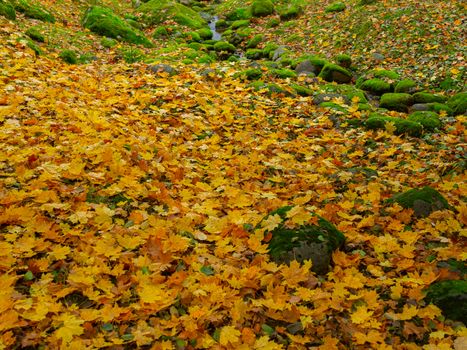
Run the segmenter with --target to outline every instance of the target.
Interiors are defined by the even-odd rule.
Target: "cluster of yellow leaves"
[[[234,349],[334,349],[338,348],[413,349],[429,334],[427,349],[452,347],[467,332],[442,321],[439,309],[423,302],[423,289],[441,275],[435,259],[466,258],[461,242],[466,209],[459,199],[466,189],[460,174],[442,180],[437,169],[451,166],[461,134],[436,136],[448,148],[438,149],[417,139],[404,139],[388,134],[333,128],[326,115],[317,111],[308,98],[271,97],[251,90],[231,77],[235,71],[226,69],[224,78],[211,80],[192,69],[184,68],[176,78],[151,74],[141,65],[105,65],[67,66],[44,58],[34,59],[30,51],[1,45],[0,89],[8,95],[0,104],[0,348],[36,346],[69,349],[150,346],[154,349],[193,348]],[[311,210],[335,223],[347,236],[347,251],[333,253],[334,269],[322,280],[310,272],[311,262],[279,266],[269,261],[263,233],[277,227],[281,221],[278,214],[261,221],[269,211],[284,205],[294,205],[287,218],[294,226],[313,221]],[[397,206],[385,207],[384,200],[396,192],[427,183],[437,187],[463,215],[448,210],[415,222],[411,212]],[[378,177],[368,178],[362,169],[376,169]],[[311,136],[303,131],[316,127],[325,132]],[[375,148],[365,146],[365,141],[377,141]],[[438,245],[435,249],[426,248],[428,241]]]

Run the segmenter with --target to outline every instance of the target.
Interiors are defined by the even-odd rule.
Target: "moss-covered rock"
[[[184,5],[173,0],[151,0],[143,4],[138,8],[138,12],[142,14],[142,20],[148,24],[152,25],[159,24],[169,19],[171,19],[180,25],[184,25],[193,29],[199,29],[207,26],[207,22],[203,19],[199,13]]]
[[[466,114],[467,110],[467,92],[463,92],[457,94],[453,96],[447,101],[447,105],[452,109],[454,115]]]
[[[346,54],[340,54],[336,56],[335,60],[337,64],[345,68],[350,68],[350,67],[352,63],[351,56]]]
[[[399,93],[412,93],[416,90],[417,86],[416,82],[412,80],[408,79],[404,79],[400,81],[395,85],[394,92]]]
[[[248,49],[255,48],[260,44],[263,39],[263,35],[259,34],[257,35],[256,35],[247,42],[246,47]]]
[[[11,20],[15,20],[16,18],[16,12],[12,4],[4,0],[0,0],[0,16],[4,16],[6,18]]]
[[[200,37],[200,38],[204,40],[208,40],[212,38],[213,34],[209,28],[202,28],[196,31]]]
[[[446,102],[446,97],[429,93],[425,92],[418,92],[412,95],[415,103],[431,103],[435,102],[442,103]]]
[[[304,224],[295,228],[290,228],[286,225],[288,221],[287,213],[293,208],[289,206],[280,208],[270,213],[268,216],[277,215],[282,219],[282,223],[272,231],[267,233],[273,235],[268,244],[269,254],[272,260],[279,264],[283,263],[288,264],[293,261],[303,262],[306,260],[312,260],[312,271],[318,274],[324,274],[328,272],[331,259],[332,252],[342,246],[345,241],[345,236],[333,225],[328,221],[323,218],[318,216],[317,224]]]
[[[101,45],[106,48],[111,48],[117,45],[117,41],[116,40],[111,38],[103,37],[101,40]]]
[[[295,84],[291,84],[291,86],[295,91],[298,95],[303,96],[312,96],[313,94],[313,90],[310,89],[300,85]]]
[[[226,20],[230,21],[243,20],[249,19],[252,17],[251,10],[250,8],[246,8],[240,7],[242,8],[237,8],[229,12],[225,15]]]
[[[262,77],[262,73],[261,69],[253,68],[252,69],[248,69],[242,72],[241,75],[245,77],[246,79],[251,80],[257,80],[261,78]]]
[[[409,106],[413,104],[413,98],[410,94],[402,93],[386,93],[381,96],[380,105],[381,108],[385,108],[391,110],[402,112],[407,112],[409,107]]]
[[[60,52],[59,57],[65,62],[69,64],[77,64],[78,62],[78,56],[76,52],[72,50],[67,49]]]
[[[325,65],[321,71],[318,76],[319,77],[329,82],[346,83],[350,82],[352,79],[352,74],[346,69],[336,64],[329,63]]]
[[[372,75],[373,77],[382,79],[385,78],[390,79],[396,81],[400,79],[400,75],[398,73],[391,70],[377,69],[373,70],[371,70],[368,74]]]
[[[273,55],[275,50],[280,46],[274,43],[268,43],[264,46],[263,51],[263,57],[268,58],[272,58]]]
[[[416,122],[411,121],[399,118],[380,116],[370,116],[365,123],[366,128],[374,130],[380,129],[382,130],[386,129],[386,124],[389,123],[394,124],[395,129],[395,134],[406,134],[417,137],[421,136],[423,129],[422,125]]]
[[[433,102],[435,103],[429,103],[428,106],[429,110],[435,112],[439,114],[440,113],[444,111],[447,115],[453,115],[454,111],[447,105],[442,103]]]
[[[302,14],[303,10],[300,6],[295,5],[291,5],[287,7],[280,10],[279,13],[280,19],[284,21],[290,20],[298,17]]]
[[[367,91],[375,95],[381,95],[387,93],[391,91],[391,85],[383,80],[375,78],[373,79],[366,80],[360,83],[357,83],[357,87],[358,87],[362,90]]]
[[[348,112],[348,110],[344,107],[334,102],[322,102],[319,106],[321,107],[328,108],[332,110],[337,111],[341,113],[347,114]]]
[[[228,52],[233,53],[236,51],[236,47],[230,43],[225,41],[219,41],[214,44],[214,50],[218,52]]]
[[[442,123],[438,116],[439,115],[434,112],[430,111],[419,111],[412,113],[408,116],[408,120],[420,123],[423,126],[425,130],[432,131],[436,129],[438,129],[442,127]]]
[[[450,206],[446,199],[436,190],[430,187],[426,186],[421,189],[417,188],[409,190],[405,192],[394,196],[387,201],[390,203],[396,202],[404,208],[409,209],[409,208],[414,210],[414,214],[418,217],[427,217],[434,211],[438,210],[449,209]]]
[[[110,9],[96,6],[93,6],[88,9],[83,16],[82,23],[84,27],[97,34],[108,37],[136,44],[141,44],[147,47],[153,47],[152,43],[144,36],[144,34],[130,25],[124,20],[115,14]]]
[[[263,54],[263,50],[259,49],[248,49],[245,54],[246,58],[255,60],[258,59],[262,58]]]
[[[360,103],[367,103],[368,101],[365,95],[364,91],[361,90],[352,85],[348,84],[327,84],[322,86],[322,90],[328,93],[335,93],[343,95],[347,98],[347,103],[349,103],[353,98],[358,97]]]
[[[35,27],[31,27],[27,30],[26,30],[25,34],[31,38],[33,40],[39,42],[45,42],[45,36]]]
[[[467,325],[467,280],[448,280],[446,281],[437,282],[427,287],[425,300],[434,304],[441,309],[443,314],[448,318],[455,321],[460,321]]]
[[[285,68],[283,69],[274,69],[270,71],[271,75],[275,76],[276,77],[284,79],[287,78],[294,78],[298,75],[295,72],[289,69],[285,69]]]
[[[271,28],[276,27],[281,23],[279,19],[275,18],[273,18],[266,23],[266,28]]]
[[[269,0],[254,0],[251,6],[251,14],[256,17],[268,16],[274,13],[274,4]]]
[[[230,28],[234,30],[243,27],[248,27],[250,24],[250,20],[237,20],[231,23]]]
[[[329,13],[332,12],[340,12],[345,10],[346,9],[346,5],[344,3],[340,2],[336,2],[331,4],[325,8],[325,12]]]
[[[55,18],[52,13],[39,4],[30,2],[26,0],[18,0],[13,3],[16,11],[23,13],[26,17],[41,20],[41,21],[55,23]]]

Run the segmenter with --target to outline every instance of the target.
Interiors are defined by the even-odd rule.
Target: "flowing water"
[[[221,40],[221,34],[216,31],[216,23],[217,23],[219,19],[218,16],[213,16],[209,22],[208,24],[210,29],[212,33],[212,40],[216,40],[217,41]]]

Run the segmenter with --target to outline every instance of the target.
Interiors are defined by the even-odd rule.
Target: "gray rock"
[[[158,64],[150,66],[147,69],[154,73],[167,73],[172,76],[172,75],[176,75],[178,73],[172,66],[165,64]]]
[[[385,56],[377,52],[373,53],[372,56],[373,60],[380,62],[385,60]]]
[[[298,75],[304,74],[307,75],[311,74],[315,75],[319,72],[315,65],[314,65],[308,60],[306,60],[301,62],[296,66],[295,71]]]
[[[287,51],[287,50],[285,46],[281,46],[274,50],[272,60],[275,61],[279,60],[283,54],[284,55]]]
[[[429,104],[423,103],[419,103],[411,106],[410,111],[429,111],[430,109],[430,108]]]

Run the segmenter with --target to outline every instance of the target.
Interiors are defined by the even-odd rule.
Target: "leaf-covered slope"
[[[448,259],[465,260],[466,193],[464,148],[465,116],[443,117],[444,128],[418,138],[392,135],[394,125],[385,125],[386,130],[374,131],[350,127],[345,121],[365,119],[369,113],[358,111],[358,100],[331,99],[346,113],[313,104],[314,96],[291,96],[287,80],[265,75],[268,83],[277,83],[276,89],[255,89],[236,77],[245,66],[217,63],[207,66],[177,66],[178,75],[156,74],[143,63],[127,64],[114,58],[118,51],[93,46],[94,35],[78,34],[79,26],[62,24],[60,13],[53,28],[73,32],[98,53],[98,60],[79,65],[67,65],[50,53],[39,57],[17,36],[34,23],[20,17],[16,23],[0,19],[0,348],[79,348],[276,349],[340,348],[371,349],[449,348],[462,343],[466,328],[445,319],[437,307],[426,303],[423,290],[437,280],[459,278],[459,273],[445,266]],[[268,213],[287,204],[295,207],[289,221],[303,225],[303,212],[312,211],[333,223],[347,238],[344,249],[334,253],[332,272],[320,277],[311,272],[309,264],[276,265],[269,260],[264,232],[275,227],[259,224]],[[428,218],[417,218],[412,211],[386,201],[397,193],[428,185],[438,190],[453,208],[432,213]],[[325,90],[320,80],[298,80],[313,92]],[[387,112],[405,119],[402,113]]]

